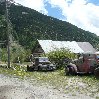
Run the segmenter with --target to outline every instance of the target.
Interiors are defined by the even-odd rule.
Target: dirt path
[[[34,80],[33,82],[33,79],[31,84],[28,80],[21,80],[17,78],[6,76],[5,76],[1,74],[0,75],[0,99],[95,99],[88,96],[78,95],[73,96],[69,94],[68,95],[63,93],[59,90],[55,89],[52,87],[48,85],[44,85],[40,84]]]

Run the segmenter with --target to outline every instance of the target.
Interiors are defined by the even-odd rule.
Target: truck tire
[[[39,66],[38,65],[38,70],[41,71],[43,69]]]
[[[69,67],[65,67],[65,74],[68,75],[69,75]]]
[[[65,66],[65,74],[68,75],[75,75],[77,72],[77,68],[75,64],[68,64],[66,68]]]
[[[27,65],[27,71],[29,71],[29,65]]]
[[[95,69],[94,72],[95,77],[99,79],[99,67]]]
[[[69,68],[69,72],[71,75],[75,75],[76,74],[73,66],[72,66],[70,67]]]
[[[34,70],[33,66],[31,66],[27,65],[27,71],[33,71]]]

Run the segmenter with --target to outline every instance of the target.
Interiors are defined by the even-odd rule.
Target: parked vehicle
[[[27,67],[27,71],[40,70],[51,71],[56,69],[56,65],[51,63],[48,58],[49,57],[36,57],[33,64],[29,66],[28,64]]]
[[[99,77],[99,58],[97,54],[90,54],[86,53],[86,54],[81,55],[79,58],[74,60],[65,67],[65,71],[66,75],[72,74],[70,75],[81,74],[94,73],[96,77]]]

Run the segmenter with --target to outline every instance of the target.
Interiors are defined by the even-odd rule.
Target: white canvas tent
[[[93,46],[88,42],[83,42],[69,41],[59,41],[45,40],[38,40],[38,42],[33,50],[33,55],[36,56],[40,56],[42,54],[57,50],[58,49],[63,49],[61,48],[67,49],[74,53],[82,53],[80,54],[85,53],[96,53],[97,52],[95,48],[93,48]]]
[[[78,46],[86,53],[95,53],[97,50],[94,48],[93,47],[89,42],[77,42]]]
[[[73,41],[69,42],[71,41],[59,41],[45,40],[38,40],[38,41],[40,45],[46,54],[47,53],[51,51],[56,51],[54,50],[63,48],[68,49],[72,52],[77,53],[84,53],[84,52],[79,46],[77,43],[78,42]]]

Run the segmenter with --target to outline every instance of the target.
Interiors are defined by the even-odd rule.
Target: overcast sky
[[[15,0],[16,2],[21,4],[25,6],[36,10],[40,12],[49,16],[50,16],[66,21],[83,29],[94,33],[98,35],[99,37],[99,0]]]

